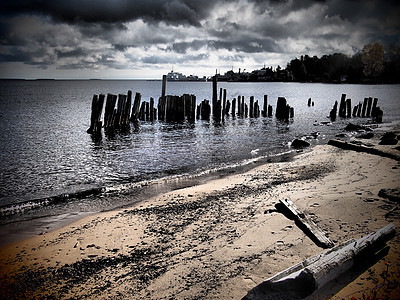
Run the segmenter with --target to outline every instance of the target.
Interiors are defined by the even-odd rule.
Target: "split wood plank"
[[[325,248],[330,248],[334,246],[334,244],[316,224],[302,211],[289,199],[279,200],[282,205],[287,209],[294,218],[295,221],[300,222],[302,226],[308,233],[312,235],[315,239],[319,245]]]

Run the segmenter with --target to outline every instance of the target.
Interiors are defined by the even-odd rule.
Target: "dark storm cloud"
[[[206,15],[216,2],[212,1],[163,0],[139,0],[135,1],[125,0],[115,0],[111,1],[107,0],[38,0],[34,1],[24,0],[3,0],[0,5],[0,10],[3,15],[36,14],[49,16],[56,20],[71,23],[81,22],[94,23],[100,22],[107,23],[122,23],[139,19],[157,23],[161,21],[171,24],[188,24],[194,26],[200,26],[200,22]]]
[[[367,43],[380,42],[387,48],[391,43],[400,45],[399,28],[400,2],[388,0],[367,0],[363,1],[327,0],[318,1],[308,0],[216,0],[210,1],[188,0],[53,0],[1,0],[0,5],[0,62],[19,62],[44,68],[48,66],[67,70],[79,69],[98,70],[103,67],[118,69],[136,69],[143,65],[162,65],[187,63],[215,65],[222,61],[263,63],[271,57],[283,56],[293,58],[304,54],[319,55],[340,52],[351,55],[354,49],[360,49]]]

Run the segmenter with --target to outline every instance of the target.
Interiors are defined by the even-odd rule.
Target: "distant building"
[[[167,74],[167,81],[206,81],[206,77],[199,78],[198,76],[192,75],[187,76],[179,72],[174,72],[173,70]]]

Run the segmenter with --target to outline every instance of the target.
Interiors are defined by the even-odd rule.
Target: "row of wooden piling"
[[[340,103],[338,111],[338,102],[336,101],[331,111],[329,116],[332,121],[335,121],[337,116],[343,118],[360,117],[364,118],[365,117],[372,117],[377,123],[381,123],[383,116],[383,112],[381,108],[377,106],[378,98],[374,98],[370,97],[364,98],[364,102],[359,102],[359,104],[355,105],[352,110],[351,99],[346,99],[346,94],[342,94]]]
[[[187,120],[192,121],[196,119],[209,120],[211,116],[218,121],[224,120],[228,116],[249,118],[272,117],[273,113],[273,108],[268,103],[268,95],[264,95],[263,110],[260,109],[259,101],[254,99],[251,95],[249,106],[245,101],[245,97],[240,95],[230,101],[226,99],[226,89],[220,88],[220,99],[215,102],[213,107],[208,100],[203,100],[200,104],[196,106],[196,96],[187,94],[180,96],[164,95],[159,98],[157,108],[153,97],[148,101],[141,101],[141,93],[136,93],[133,102],[131,90],[126,94],[112,95],[114,94],[107,94],[104,116],[104,122],[101,121],[101,117],[105,96],[104,94],[94,95],[92,103],[91,124],[88,133],[100,133],[103,126],[106,131],[111,131],[115,129],[123,130],[129,127],[130,122],[141,121],[152,121],[156,120],[165,121],[180,121]],[[279,96],[275,115],[278,119],[287,120],[294,117],[294,112],[293,107],[288,106],[285,98]],[[212,106],[215,112],[212,111]]]

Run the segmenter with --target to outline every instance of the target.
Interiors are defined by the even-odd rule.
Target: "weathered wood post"
[[[204,99],[200,104],[198,107],[198,119],[200,114],[201,121],[202,120],[208,120],[210,119],[211,107],[208,100]]]
[[[112,119],[113,119],[114,110],[116,102],[116,98],[112,94],[108,93],[107,96],[105,109],[104,118],[104,127],[106,130],[112,127],[113,125]]]
[[[131,118],[130,118],[132,122],[137,120],[139,115],[140,104],[141,100],[141,94],[137,92],[136,91],[134,102],[132,109],[132,111]]]
[[[223,89],[223,95],[222,110],[222,120],[224,120],[226,113],[226,89]]]
[[[254,96],[250,96],[250,108],[249,117],[252,118],[254,117]]]
[[[166,93],[166,89],[167,77],[166,75],[163,75],[162,80],[162,89],[161,98],[162,96],[165,100]]]
[[[339,117],[345,118],[346,116],[346,94],[342,94],[340,103],[339,108]]]
[[[150,120],[151,122],[154,121],[155,114],[154,111],[154,100],[151,96],[150,101]]]
[[[96,94],[94,95],[93,95],[91,107],[91,121],[89,129],[87,129],[87,133],[88,133],[92,134],[94,131],[95,125],[97,118],[97,109],[98,95]]]
[[[272,117],[273,115],[273,109],[271,105],[268,105],[268,115],[267,113],[268,117]]]
[[[231,113],[233,118],[235,118],[236,114],[236,98],[233,98],[232,101],[232,111]]]
[[[241,113],[242,117],[247,115],[245,107],[246,107],[245,102],[244,96],[242,96],[241,107]]]
[[[91,123],[89,128],[87,131],[88,133],[93,134],[100,135],[101,133],[101,129],[102,125],[101,116],[102,113],[105,96],[104,94],[100,94],[98,97],[98,95],[94,95],[92,100],[91,113]]]
[[[331,111],[330,112],[330,117],[331,121],[335,121],[336,119],[337,113],[337,109],[338,103],[336,100],[335,103]]]
[[[230,111],[231,104],[229,100],[228,99],[226,103],[225,114],[228,115],[229,115],[229,111]]]
[[[362,110],[362,117],[364,118],[366,114],[366,110],[367,106],[368,98],[364,98],[364,100]]]
[[[276,113],[275,115],[277,119],[287,119],[288,115],[287,110],[287,102],[285,98],[283,97],[278,97],[276,109]]]
[[[367,108],[366,117],[370,117],[371,115],[372,99],[372,97],[369,97],[368,99],[368,103]]]
[[[362,105],[362,104],[360,101],[357,107],[357,117],[361,117]]]
[[[351,118],[351,99],[347,99],[346,102],[347,112],[346,116],[347,118]]]
[[[217,95],[217,77],[216,74],[213,78],[213,85],[212,102],[212,113],[214,118],[217,119],[218,119],[218,115],[217,102],[218,102]]]
[[[377,107],[378,98],[374,98],[373,104],[371,112],[371,116],[372,118],[376,117]]]
[[[241,97],[239,94],[237,101],[238,106],[237,115],[240,116],[241,116],[242,113],[241,112],[242,105],[241,104]]]
[[[268,115],[268,95],[264,95],[264,99],[263,106],[262,115],[263,117],[267,117]]]
[[[358,106],[357,104],[356,106],[354,106],[352,114],[353,117],[356,117],[357,116]]]
[[[259,118],[260,114],[260,110],[258,102],[258,100],[256,100],[254,104],[254,116],[255,118]]]

